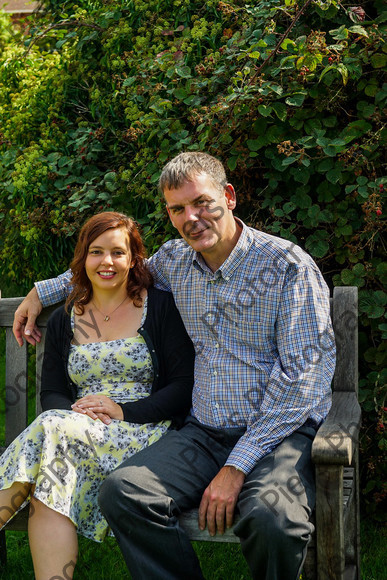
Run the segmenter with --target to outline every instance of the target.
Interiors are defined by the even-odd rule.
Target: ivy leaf
[[[370,83],[365,87],[364,91],[367,96],[373,97],[378,93],[379,89],[378,85],[375,83]]]
[[[328,234],[326,231],[321,230],[317,230],[317,231],[306,239],[305,245],[307,249],[313,256],[317,258],[321,258],[325,256],[329,250],[329,244],[327,240]]]
[[[367,118],[371,117],[374,113],[376,108],[374,104],[362,102],[362,104],[358,103],[358,107],[359,113],[362,117]]]
[[[294,163],[297,159],[296,157],[290,156],[282,160],[282,166],[286,167]]]
[[[150,181],[151,183],[155,183],[158,182],[160,175],[161,171],[157,171],[151,175]]]
[[[387,294],[382,291],[371,292],[373,291],[362,291],[359,295],[359,310],[367,314],[371,318],[378,318],[384,315],[384,308],[387,303]]]
[[[337,152],[336,147],[330,144],[329,144],[323,147],[323,149],[324,153],[328,156],[333,157],[335,157]]]
[[[297,207],[301,209],[305,209],[309,208],[312,204],[312,201],[310,196],[306,194],[299,190],[296,194],[291,196],[291,200]]]
[[[200,105],[202,101],[202,97],[201,97],[197,95],[191,95],[185,99],[184,100],[183,102],[189,106],[195,106],[195,107]]]
[[[262,138],[258,137],[260,138],[258,138],[254,140],[247,140],[247,145],[249,149],[249,150],[254,152],[259,150],[263,145]]]
[[[306,93],[304,93],[298,92],[300,93],[295,93],[285,99],[286,104],[290,106],[300,107],[303,103],[305,99]]]
[[[181,66],[175,67],[176,72],[180,77],[185,78],[191,78],[191,70],[189,66],[183,65],[185,66]]]
[[[348,38],[349,34],[348,35],[348,30],[345,26],[344,24],[337,29],[333,29],[329,31],[330,35],[336,40],[345,40]]]
[[[288,202],[284,204],[283,209],[283,210],[285,214],[289,214],[296,209],[296,205],[292,202]]]
[[[383,324],[378,325],[379,330],[382,332],[382,336],[380,337],[384,340],[387,339],[387,323],[383,323]]]
[[[367,32],[362,26],[358,25],[354,25],[348,29],[348,31],[358,35],[368,37],[369,36]]]
[[[319,172],[324,173],[332,169],[334,162],[332,159],[333,158],[325,158],[317,165],[316,170]]]
[[[136,78],[135,76],[131,76],[131,77],[126,78],[122,84],[123,87],[130,86],[135,82],[136,82]]]
[[[282,59],[280,63],[280,69],[283,70],[294,69],[295,67],[295,60],[297,57],[297,55],[291,55]]]
[[[258,108],[258,112],[264,117],[269,117],[272,111],[273,110],[271,106],[265,105],[259,105]]]
[[[55,164],[61,156],[62,155],[58,152],[52,152],[54,153],[50,153],[47,157],[47,161],[51,164]]]
[[[175,97],[179,100],[183,100],[187,98],[188,95],[187,91],[181,88],[177,88],[173,93]]]
[[[368,178],[365,176],[358,176],[356,180],[358,185],[361,186],[363,186],[367,184],[368,182]]]
[[[303,167],[292,168],[292,175],[294,175],[294,179],[298,182],[304,184],[304,185],[308,183],[310,176],[310,172],[305,166]],[[303,161],[310,161],[305,159],[304,159]]]
[[[287,116],[287,109],[285,105],[280,102],[276,102],[272,104],[272,108],[274,111],[279,120],[284,121],[286,121],[285,120]]]
[[[338,182],[340,179],[342,175],[341,171],[337,168],[334,168],[332,169],[326,173],[327,180],[334,184]]]
[[[237,156],[233,156],[228,159],[227,163],[230,170],[233,171],[236,169],[238,157]]]
[[[288,38],[286,38],[281,44],[281,49],[284,50],[289,50],[290,47],[296,49],[297,47],[296,43],[292,40]]]
[[[371,124],[363,120],[358,120],[351,123],[349,123],[347,127],[342,131],[341,136],[345,140],[347,144],[353,139],[357,139],[362,136],[372,128]]]
[[[387,55],[380,53],[376,53],[371,56],[370,60],[373,67],[379,69],[377,68],[382,68],[386,67]]]
[[[339,65],[330,65],[325,67],[320,76],[319,81],[320,82],[327,73],[332,70],[335,71],[339,72],[341,75],[343,80],[343,84],[346,85],[348,81],[348,77],[349,75],[347,67],[341,63],[337,64]]]
[[[322,120],[323,125],[327,127],[335,127],[337,123],[337,118],[334,116],[327,116],[329,117],[324,117]]]
[[[272,83],[268,83],[268,85],[267,85],[271,92],[273,92],[278,95],[282,95],[283,91],[283,89],[280,85]]]
[[[337,67],[337,71],[341,74],[344,86],[345,85],[346,85],[348,81],[348,77],[349,75],[347,67],[344,64],[340,63],[339,63]]]

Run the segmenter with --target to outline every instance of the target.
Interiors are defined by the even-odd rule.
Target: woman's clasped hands
[[[73,411],[81,414],[85,414],[95,420],[99,419],[106,424],[110,424],[112,419],[123,420],[124,418],[122,407],[105,395],[94,394],[92,395],[87,395],[81,398],[71,405]]]

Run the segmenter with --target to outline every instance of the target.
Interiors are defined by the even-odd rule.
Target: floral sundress
[[[15,482],[30,482],[36,484],[34,496],[48,507],[70,518],[79,533],[100,543],[110,531],[109,527],[98,506],[98,491],[105,477],[124,460],[159,439],[168,429],[170,421],[142,424],[114,420],[108,425],[70,410],[49,410],[40,414],[9,446],[0,459],[0,489],[7,489]],[[150,395],[153,376],[153,368],[148,348],[142,336],[71,346],[68,367],[70,376],[76,385],[78,398],[91,394],[105,394],[118,403],[133,401]],[[142,323],[147,315],[145,303]]]

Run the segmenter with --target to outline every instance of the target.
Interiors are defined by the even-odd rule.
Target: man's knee
[[[119,472],[114,471],[108,475],[102,484],[99,491],[98,500],[101,510],[107,517],[110,513],[114,513],[117,503],[119,503],[120,499],[123,489],[121,475],[120,477]]]
[[[274,498],[267,496],[260,500],[247,514],[243,515],[236,529],[236,534],[245,537],[255,535],[261,539],[267,538],[269,542],[280,543],[288,538],[299,536],[303,537],[308,536],[312,532],[313,528],[309,521],[305,508],[297,509],[290,504],[288,505],[282,501],[274,504]]]
[[[280,519],[276,513],[263,504],[258,504],[253,509],[243,516],[241,518],[236,528],[237,535],[248,536],[252,534],[257,535],[262,539],[265,537],[272,538],[277,535],[277,532],[281,533]]]

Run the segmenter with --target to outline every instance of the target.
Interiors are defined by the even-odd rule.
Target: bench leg
[[[339,465],[320,465],[316,467],[316,525],[317,547],[317,576],[318,580],[344,580],[345,562],[343,519],[343,467]]]
[[[354,471],[352,489],[352,495],[349,506],[348,513],[345,525],[346,527],[348,537],[348,541],[345,546],[346,550],[346,560],[355,571],[352,577],[355,580],[361,580],[360,559],[360,508],[359,485],[359,476],[358,453],[358,449],[354,455],[353,467]]]
[[[3,567],[7,564],[7,554],[6,541],[6,537],[5,530],[1,530],[3,531],[0,531],[0,562]]]

